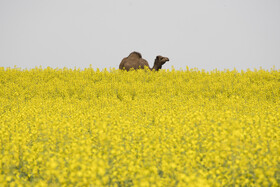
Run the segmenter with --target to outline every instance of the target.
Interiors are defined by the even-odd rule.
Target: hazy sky
[[[12,67],[16,65],[24,69],[42,65],[43,69],[48,66],[52,67],[85,68],[92,64],[92,68],[118,68],[120,61],[132,51],[139,51],[152,67],[156,55],[168,56],[171,61],[164,65],[162,69],[171,69],[171,65],[176,69],[189,67],[210,70],[217,68],[221,70],[228,68],[232,70],[235,66],[238,70],[250,68],[257,68],[261,66],[266,69],[270,69],[274,64],[278,70],[280,66],[280,0],[138,0],[0,0],[0,67]]]

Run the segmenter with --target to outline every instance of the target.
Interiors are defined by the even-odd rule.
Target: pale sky
[[[171,60],[164,65],[163,69],[186,69],[186,67],[202,69],[209,71],[216,68],[221,70],[237,68],[237,70],[259,68],[269,69],[274,66],[280,70],[280,0],[138,0],[0,0],[0,67],[8,67],[33,68],[37,66],[57,68],[87,68],[91,63],[93,68],[118,68],[120,61],[132,51],[139,51],[152,67],[156,55],[167,56]]]

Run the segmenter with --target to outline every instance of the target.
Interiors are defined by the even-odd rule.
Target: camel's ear
[[[156,60],[160,60],[161,56],[159,54],[157,57],[156,55]]]

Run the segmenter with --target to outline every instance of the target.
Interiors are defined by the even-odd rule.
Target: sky
[[[169,57],[170,61],[164,65],[162,69],[170,69],[185,70],[186,66],[210,71],[216,68],[219,70],[230,69],[244,70],[257,68],[270,69],[274,67],[280,70],[280,0],[274,0],[134,0],[0,0],[0,67],[12,67],[16,66],[23,69],[29,69],[41,66],[45,68],[49,66],[53,68],[87,68],[91,65],[95,69],[118,68],[121,60],[133,51],[139,51],[152,67],[155,57],[159,55]]]

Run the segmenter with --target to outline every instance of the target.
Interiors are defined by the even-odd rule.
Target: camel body
[[[166,61],[170,61],[169,60],[167,57],[157,56],[155,60],[153,68],[151,68],[146,60],[142,58],[142,55],[138,52],[131,52],[129,56],[124,58],[121,62],[119,66],[119,69],[128,71],[133,68],[134,69],[143,69],[146,67],[151,70],[153,70],[157,71],[162,68],[162,66]]]

